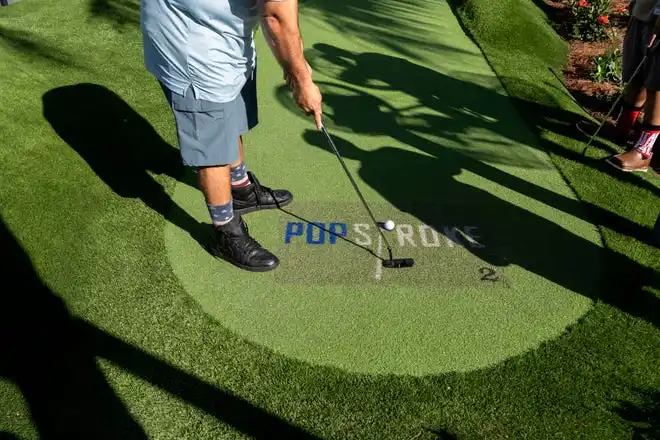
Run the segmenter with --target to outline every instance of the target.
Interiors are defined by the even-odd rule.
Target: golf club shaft
[[[659,44],[654,44],[657,36],[653,35],[648,45],[648,51],[643,58],[639,64],[631,77],[626,84],[622,87],[622,91],[619,95],[617,99],[601,123],[598,127],[595,133],[592,134],[582,154],[585,155],[594,140],[607,122],[616,107],[623,97],[625,90],[632,82],[642,68],[646,62],[648,58],[648,53],[656,50]]]
[[[624,92],[622,92],[617,99],[603,120],[599,125],[596,131],[591,136],[585,148],[585,152],[591,145],[593,141],[597,136],[600,132],[609,119],[614,110],[622,98]],[[647,59],[644,58],[643,62]],[[641,63],[640,66],[641,68]]]
[[[334,143],[324,124],[323,123],[321,129],[335,153],[356,192],[383,240],[387,247],[390,259],[393,259],[391,246],[373,214],[355,181],[351,173]]]
[[[384,260],[384,258],[379,255],[371,249],[359,244],[352,240],[346,237],[324,227],[318,224],[308,220],[284,208],[278,208],[283,212],[295,218],[320,229],[332,236],[336,237],[353,245],[364,250],[380,260]]]
[[[595,138],[602,129],[625,93],[625,88],[629,85],[639,72],[647,60],[648,56],[646,54],[633,74],[631,78],[628,82],[623,88],[617,99],[599,126],[595,133],[591,136],[587,145],[587,149],[589,147]]]

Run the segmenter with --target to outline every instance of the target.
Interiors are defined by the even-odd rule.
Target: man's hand
[[[304,83],[291,82],[291,87],[295,101],[298,105],[306,114],[314,116],[317,128],[320,130],[323,124],[322,119],[322,96],[318,87],[310,80]]]
[[[311,80],[304,84],[300,84],[294,81],[289,75],[286,70],[284,70],[283,77],[287,85],[292,92],[295,100],[299,107],[307,114],[314,115],[317,128],[320,129],[322,125],[322,96],[319,89]],[[312,73],[312,67],[305,61],[310,77]]]
[[[298,0],[259,0],[260,15],[265,38],[274,55],[284,70],[284,80],[292,91],[297,104],[306,114],[313,114],[318,128],[322,128],[322,98],[319,88],[313,83],[311,68],[304,57],[302,40],[298,23]]]

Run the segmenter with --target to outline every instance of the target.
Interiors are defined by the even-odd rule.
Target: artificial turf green
[[[433,439],[439,437],[423,427],[452,432],[460,439],[628,439],[633,434],[657,433],[660,341],[657,299],[648,287],[658,278],[644,278],[659,260],[657,250],[642,243],[652,221],[658,188],[649,177],[620,176],[578,155],[581,145],[569,133],[570,100],[549,70],[562,63],[562,42],[548,30],[544,16],[527,0],[479,1],[459,13],[476,38],[520,111],[598,223],[612,252],[606,255],[612,266],[599,304],[567,333],[535,350],[483,371],[414,377],[359,375],[293,361],[234,336],[199,309],[171,271],[162,234],[165,222],[156,210],[168,207],[166,199],[143,201],[144,194],[114,192],[120,182],[105,181],[87,159],[56,134],[43,115],[43,94],[68,84],[94,83],[114,91],[152,126],[167,143],[175,145],[171,118],[152,79],[143,70],[135,4],[129,1],[61,2],[26,0],[0,10],[1,94],[0,205],[4,226],[0,234],[6,271],[0,301],[3,356],[0,366],[0,431],[23,439],[40,438],[214,438]],[[383,1],[375,2],[308,1],[304,6],[325,13],[329,24],[374,46],[384,45],[405,57],[425,57],[429,48],[417,36],[415,23],[396,17],[424,9],[426,2]],[[144,176],[132,168],[132,179],[151,179],[171,194],[176,182],[164,170],[144,170]],[[617,271],[634,276],[618,284]]]
[[[536,347],[541,341],[555,338],[590,309],[594,280],[600,278],[599,236],[546,154],[533,147],[535,141],[475,44],[462,32],[447,3],[424,3],[424,14],[414,9],[397,13],[397,21],[414,20],[418,40],[426,42],[407,58],[386,45],[339,35],[323,13],[307,3],[302,24],[308,58],[323,93],[328,124],[338,146],[380,219],[392,218],[400,226],[389,236],[397,255],[416,259],[412,270],[383,270],[379,260],[344,242],[309,244],[309,237],[323,238],[320,230],[310,231],[308,223],[299,223],[307,232],[285,244],[286,230],[296,218],[283,212],[250,216],[248,222],[255,237],[283,260],[277,271],[257,276],[217,263],[177,221],[164,227],[169,259],[184,288],[211,316],[236,333],[292,358],[358,373],[423,375],[484,368]],[[291,189],[296,201],[287,210],[314,222],[346,224],[348,239],[365,239],[353,227],[370,221],[323,137],[292,103],[279,78],[279,68],[272,57],[263,56],[258,64],[262,124],[247,136],[249,163],[263,181]],[[172,200],[199,221],[208,223],[208,214],[200,192],[184,183],[173,192]],[[418,227],[438,230],[437,247],[424,247]],[[372,226],[369,231],[370,246],[386,254]],[[454,229],[474,232],[474,243],[462,238]],[[572,269],[586,259],[594,263],[576,274]],[[544,193],[552,200],[543,204],[534,200],[535,193]],[[553,200],[572,206],[569,210],[557,209]],[[483,279],[490,272],[500,281]],[[268,50],[259,40],[258,51]]]

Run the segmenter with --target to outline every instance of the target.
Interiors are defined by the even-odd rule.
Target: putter
[[[380,257],[383,267],[388,268],[408,268],[414,266],[414,260],[411,258],[405,258],[397,259],[393,258],[393,252],[390,244],[374,216],[359,188],[332,139],[326,128],[325,123],[322,123],[321,129],[327,140],[340,162],[352,185],[369,215],[373,223],[376,227],[381,237],[387,248],[389,258],[387,259]]]
[[[660,43],[656,43],[656,35],[653,35],[647,47],[649,49],[639,64],[628,82],[622,88],[621,92],[609,111],[594,133],[590,137],[588,142],[582,153],[583,156],[585,156],[592,143],[609,119],[614,110],[622,99],[626,89],[641,70],[647,60],[650,53],[655,51]],[[586,134],[586,133],[578,127],[579,130]]]

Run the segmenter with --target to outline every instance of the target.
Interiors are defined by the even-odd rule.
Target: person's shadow
[[[163,217],[188,233],[204,247],[210,234],[208,226],[199,222],[172,200],[162,185],[153,178],[150,173],[166,175],[195,187],[194,179],[181,163],[179,151],[164,141],[151,125],[116,94],[101,85],[84,83],[52,89],[43,95],[43,115],[58,135],[80,155],[97,175],[119,196],[127,198],[138,198]]]

